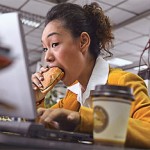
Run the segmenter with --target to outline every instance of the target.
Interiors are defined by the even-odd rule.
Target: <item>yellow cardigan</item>
[[[135,99],[131,106],[130,116],[128,125],[128,129],[126,142],[126,146],[131,147],[146,148],[150,148],[150,97],[148,96],[148,92],[145,84],[143,80],[138,76],[129,72],[126,72],[120,69],[110,69],[109,75],[108,77],[107,84],[112,85],[117,85],[128,86],[132,88]],[[90,108],[85,107],[81,106],[77,100],[77,95],[68,90],[65,97],[61,100],[55,105],[51,108],[63,108],[76,111],[79,111],[81,115],[81,122],[80,126],[78,130],[80,132],[92,133],[93,131],[93,110]]]

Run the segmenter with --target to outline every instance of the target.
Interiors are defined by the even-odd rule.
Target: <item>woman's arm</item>
[[[143,79],[136,75],[131,73],[118,70],[114,71],[110,74],[108,82],[110,84],[126,86],[131,87],[133,90],[133,94],[135,99],[131,106],[129,122],[128,127],[126,143],[126,146],[144,148],[150,148],[150,98],[148,95],[148,91],[144,81],[143,80]]]

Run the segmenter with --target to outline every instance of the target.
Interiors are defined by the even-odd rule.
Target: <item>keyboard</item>
[[[49,140],[65,141],[68,142],[87,142],[91,143],[93,142],[93,138],[91,134],[87,134],[75,132],[72,132],[60,130],[49,129],[44,127],[44,125],[32,122],[26,122],[8,121],[0,121],[0,131],[4,133],[11,133],[16,134],[20,136],[25,136],[33,138],[37,138]]]

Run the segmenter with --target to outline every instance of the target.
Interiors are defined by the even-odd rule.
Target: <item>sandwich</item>
[[[63,77],[64,76],[64,72],[59,68],[57,67],[53,67],[51,68],[46,72],[43,73],[44,78],[43,82],[42,80],[41,82],[43,86],[43,87],[40,88],[40,90],[42,93],[46,93],[52,89]]]

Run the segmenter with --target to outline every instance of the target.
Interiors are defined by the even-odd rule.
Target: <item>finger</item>
[[[67,119],[71,121],[75,120],[75,115],[73,114],[69,114],[71,115],[68,115]]]
[[[44,79],[43,74],[40,72],[36,72],[33,77],[35,77],[39,79],[41,81],[45,80]]]
[[[47,119],[44,121],[48,122],[55,121],[59,121],[60,117],[61,119],[63,115],[65,118],[66,115],[64,111],[63,110],[65,109],[59,108],[57,109],[49,109],[49,113],[48,111],[46,112],[45,113],[45,117],[46,115],[45,119]]]
[[[35,87],[35,86],[40,88],[40,87],[44,86],[41,84],[41,82],[44,78],[43,77],[40,73],[34,73],[36,74],[32,75],[32,83],[34,84],[33,87]]]
[[[49,109],[40,108],[42,109],[38,110],[39,114],[41,114],[39,122],[44,124],[49,123],[53,121],[51,118],[51,112],[54,110],[49,108]],[[40,112],[41,110],[42,112]],[[45,111],[43,111],[43,110],[44,110]]]
[[[44,111],[42,115],[40,117],[40,122],[44,124],[46,123],[50,123],[54,121],[58,121],[59,123],[59,121],[58,117],[59,119],[62,114],[59,110],[58,112],[59,109],[54,109],[48,108],[50,109],[46,109],[46,111]],[[57,127],[58,127],[58,125],[54,125]]]
[[[47,71],[48,71],[49,68],[47,67],[41,67],[39,72],[42,74],[43,73]]]
[[[74,112],[70,113],[67,117],[68,120],[75,123],[75,124],[79,124],[80,122],[80,114],[77,112]]]
[[[50,121],[52,122],[48,122],[49,127],[52,128],[56,129],[60,129],[59,123],[55,121]]]
[[[38,116],[42,116],[43,114],[46,110],[46,108],[41,108],[41,107],[37,109],[37,112]]]
[[[33,82],[32,84],[32,88],[35,90],[39,89],[38,88]]]
[[[49,108],[50,109],[46,109],[43,114],[42,113],[41,119],[43,122],[49,122],[53,121],[51,118],[51,114],[53,114],[52,111],[53,113],[53,109]],[[46,118],[46,121],[45,120]]]

